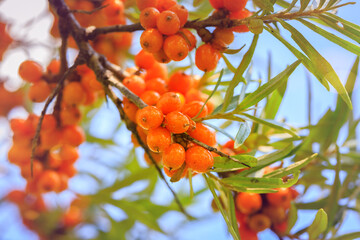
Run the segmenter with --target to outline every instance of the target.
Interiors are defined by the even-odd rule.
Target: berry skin
[[[230,19],[243,19],[251,16],[252,14],[251,12],[245,9],[235,12],[231,12],[229,16]],[[231,28],[232,31],[241,33],[242,32],[247,32],[249,31],[249,27],[248,29],[247,25],[241,25],[239,26],[238,26]]]
[[[80,82],[71,82],[65,86],[63,92],[63,101],[68,105],[78,105],[84,103],[86,99],[86,95],[85,91]]]
[[[169,8],[169,11],[171,11],[175,13],[178,17],[180,21],[180,27],[183,27],[187,21],[188,17],[188,10],[182,5],[176,4]]]
[[[224,8],[224,1],[229,1],[227,0],[209,0],[210,3],[214,9],[217,9]]]
[[[158,153],[155,153],[151,152],[151,155],[153,159],[156,163],[160,164],[162,160],[162,154]],[[147,153],[145,151],[144,156],[144,158],[146,162],[148,165],[152,165],[153,163]]]
[[[59,174],[55,171],[51,170],[44,170],[40,176],[39,176],[37,184],[38,190],[41,192],[45,192],[56,191],[60,186],[60,178]]]
[[[263,207],[262,211],[264,214],[268,216],[273,224],[278,224],[286,220],[286,211],[284,208],[280,207],[270,206],[268,206],[264,208]]]
[[[61,64],[60,60],[56,59],[53,59],[49,64],[47,67],[47,73],[51,75],[55,75],[59,74],[60,70]]]
[[[140,39],[140,43],[143,49],[148,52],[153,53],[157,52],[162,48],[163,42],[163,37],[159,30],[152,28],[146,30],[141,34]]]
[[[156,104],[160,98],[160,94],[158,92],[150,90],[148,90],[144,92],[140,97],[147,105],[151,106],[156,105]]]
[[[179,169],[183,164],[185,161],[185,151],[184,147],[179,144],[175,143],[174,143],[167,147],[163,153],[163,155],[162,159],[164,167],[168,168],[170,171],[173,170]]]
[[[26,60],[20,64],[18,72],[21,78],[26,81],[32,83],[39,82],[43,74],[43,70],[42,66],[38,63],[34,61],[28,60]]]
[[[142,10],[140,14],[140,23],[143,27],[144,29],[155,28],[156,28],[156,26],[157,20],[160,14],[159,10],[153,7],[149,7]]]
[[[178,16],[173,12],[168,10],[161,12],[158,18],[157,23],[157,28],[159,31],[161,33],[165,35],[172,35],[178,32],[180,28],[180,20]]]
[[[192,131],[188,134],[192,137],[210,146],[215,146],[216,144],[216,137],[215,132],[213,132],[204,125],[205,124],[200,123],[196,123],[196,127],[195,130]]]
[[[189,48],[189,52],[190,51],[195,48],[196,44],[196,38],[194,34],[192,34],[190,30],[186,29],[185,30],[184,28],[179,30],[179,34],[183,37],[184,37],[184,38],[188,44]]]
[[[136,65],[140,68],[146,69],[146,70],[151,68],[154,65],[155,61],[155,60],[151,53],[148,52],[143,49],[136,55],[134,60]]]
[[[163,121],[164,117],[163,118],[163,113],[157,108],[153,106],[148,106],[144,108],[137,111],[136,116],[136,121],[139,126],[146,130],[148,129],[155,128],[159,127]]]
[[[203,44],[196,50],[195,57],[195,63],[197,67],[201,70],[205,72],[214,70],[216,67],[221,55],[220,55],[219,51],[215,49],[209,44]]]
[[[59,155],[63,162],[70,164],[76,163],[75,162],[79,157],[79,153],[77,148],[73,146],[69,145],[62,145],[61,149],[60,150]]]
[[[157,62],[165,64],[166,63],[170,62],[171,60],[166,54],[164,51],[164,49],[161,49],[161,50],[155,53],[153,53],[153,56]]]
[[[147,71],[145,77],[145,81],[155,78],[160,78],[166,80],[168,77],[168,73],[166,65],[158,62],[155,62],[153,66],[149,69]]]
[[[132,76],[124,78],[123,82],[124,86],[128,88],[131,91],[138,96],[139,96],[144,92],[146,87],[145,82],[141,77],[136,75],[132,75]]]
[[[68,144],[72,146],[78,146],[85,141],[85,134],[83,130],[80,126],[74,125],[70,126],[67,126],[63,128],[62,138],[62,142],[65,144]]]
[[[200,118],[204,117],[208,115],[208,112],[207,105],[206,105],[203,107],[204,104],[203,102],[199,101],[192,101],[194,102],[187,103],[182,107],[181,112],[187,115],[191,118],[195,117],[200,111],[200,114],[196,117]],[[201,110],[202,108],[202,111]]]
[[[196,172],[200,173],[204,173],[208,171],[212,168],[214,164],[214,160],[213,157],[209,151],[202,147],[198,146],[194,146],[187,149],[185,154],[185,159],[187,166]]]
[[[154,128],[149,130],[147,137],[147,144],[150,150],[157,153],[163,152],[171,143],[171,134],[166,128],[158,127],[159,128]]]
[[[154,78],[147,81],[146,82],[146,91],[154,91],[160,94],[164,94],[165,93],[168,91],[167,85],[165,81],[166,80],[164,80],[160,78]]]
[[[282,223],[277,224],[273,224],[273,228],[274,232],[275,232],[281,236],[285,235],[286,233],[286,231],[288,227],[288,223],[287,221],[283,221]]]
[[[43,171],[43,167],[42,163],[38,160],[35,159],[33,162],[33,175],[31,175],[31,163],[29,162],[22,165],[21,166],[21,175],[26,179],[31,179],[32,177],[35,179],[40,176]]]
[[[288,188],[279,188],[277,193],[270,193],[266,194],[266,198],[270,204],[270,205],[280,207],[287,209],[290,207],[290,203],[292,199],[292,197],[290,192]]]
[[[220,28],[216,28],[213,33],[214,37],[214,39],[221,41],[225,44],[227,45],[231,44],[234,40],[234,36],[233,31],[229,30],[231,29]]]
[[[156,7],[158,4],[158,0],[136,0],[136,3],[140,11],[144,10],[145,8],[152,7]]]
[[[239,193],[238,193],[235,200],[235,204],[237,208],[241,213],[246,214],[251,214],[256,212],[261,209],[262,205],[262,199],[260,195],[256,193],[253,193],[241,192]]]
[[[171,76],[169,79],[168,85],[169,91],[179,92],[185,95],[193,86],[193,78],[189,75],[188,75],[181,71],[178,71],[171,75]]]
[[[62,221],[63,221],[64,226],[70,228],[74,227],[78,224],[82,222],[83,218],[81,209],[78,207],[74,206],[70,206],[70,208],[64,213]]]
[[[236,12],[244,9],[247,3],[247,0],[230,0],[232,1],[225,0],[224,3],[224,7],[231,12]]]
[[[173,111],[177,111],[180,110],[183,104],[183,103],[181,100],[180,95],[174,92],[167,92],[161,96],[156,106],[162,111],[165,115]]]
[[[239,232],[241,239],[250,240],[258,240],[257,233],[257,232],[251,230],[247,225],[248,224],[240,224],[239,228]]]
[[[255,232],[259,232],[271,227],[271,221],[269,217],[264,214],[255,214],[249,218],[248,225],[251,230]]]
[[[177,2],[176,0],[158,0],[157,7],[157,9],[161,12],[165,11],[166,10],[167,10],[178,3]]]
[[[163,47],[165,54],[171,59],[175,61],[180,61],[186,58],[189,52],[189,49],[188,44],[184,38],[180,35],[176,34],[170,36],[165,39]]]
[[[133,103],[128,100],[129,99],[125,98],[123,99],[124,111],[127,116],[131,121],[136,122],[136,112],[138,111],[138,107]]]
[[[41,102],[45,101],[50,94],[51,92],[51,90],[48,84],[44,81],[40,80],[32,85],[29,90],[28,94],[29,98],[32,102]]]
[[[166,115],[165,120],[165,125],[166,127],[171,133],[178,134],[186,132],[189,128],[190,122],[189,124],[189,120],[186,115],[178,111],[173,111]]]

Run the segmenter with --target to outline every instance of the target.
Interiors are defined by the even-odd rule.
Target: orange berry
[[[216,144],[216,134],[206,127],[204,124],[200,123],[196,123],[196,127],[195,130],[192,131],[188,134],[192,137],[210,146],[215,146]]]
[[[262,209],[262,212],[269,217],[272,223],[274,224],[278,224],[286,220],[287,214],[286,215],[286,211],[283,207],[271,206],[271,205]]]
[[[198,146],[194,146],[187,149],[185,154],[186,154],[185,160],[188,167],[195,171],[196,172],[200,173],[204,173],[208,171],[212,168],[214,164],[214,160],[213,157],[210,152],[206,149],[202,147]]]
[[[222,41],[223,43],[227,45],[231,44],[234,40],[234,35],[232,30],[224,28],[216,28],[213,33],[214,37],[214,39]]]
[[[283,221],[282,223],[277,224],[273,224],[273,228],[274,232],[275,232],[281,236],[282,236],[287,233],[286,232],[286,231],[288,227],[288,223],[287,221]]]
[[[292,199],[291,193],[290,192],[288,188],[277,188],[278,192],[274,193],[270,193],[266,194],[266,198],[270,205],[281,207],[285,208],[283,209],[287,209],[290,207],[290,203]]]
[[[147,137],[147,144],[150,150],[157,153],[163,152],[171,143],[171,133],[165,128],[159,127],[157,128],[153,128],[149,130]]]
[[[157,9],[161,12],[165,11],[166,10],[167,10],[178,3],[177,2],[176,0],[158,0],[157,7]]]
[[[161,96],[156,106],[162,111],[165,115],[173,111],[177,111],[180,110],[183,104],[179,95],[180,94],[178,94],[174,92],[167,92]]]
[[[75,125],[71,125],[63,128],[62,142],[65,144],[68,144],[72,146],[78,146],[85,141],[85,134],[83,130],[80,126]]]
[[[169,8],[169,11],[171,11],[175,13],[178,17],[180,21],[180,27],[183,27],[187,21],[188,17],[188,10],[182,5],[176,4]]]
[[[10,201],[10,202],[17,203],[15,204],[19,205],[23,204],[27,195],[26,193],[20,190],[13,190],[7,194],[6,199]]]
[[[209,0],[210,3],[214,9],[219,9],[224,7],[224,0],[214,0]],[[227,0],[225,0],[225,1],[229,1]]]
[[[187,103],[182,107],[181,112],[187,115],[191,118],[195,117],[200,111],[198,118],[204,117],[208,115],[208,110],[206,104],[204,107],[204,103],[200,101],[192,101],[194,102]],[[203,107],[203,109],[201,108]],[[202,109],[202,112],[201,110]]]
[[[58,152],[54,153],[56,152],[50,152],[48,156],[47,163],[47,167],[52,169],[56,169],[61,166],[62,162],[62,160]]]
[[[165,118],[165,125],[166,127],[171,133],[178,134],[186,132],[189,128],[190,122],[189,124],[189,120],[186,115],[178,111],[175,111],[168,113]]]
[[[161,49],[161,50],[155,53],[153,53],[153,56],[157,62],[165,64],[163,63],[167,63],[171,61],[171,60],[166,54],[164,51],[164,49]]]
[[[126,87],[135,94],[139,96],[145,91],[145,81],[141,77],[136,75],[132,75],[132,76],[124,78],[123,83],[125,87]]]
[[[162,48],[163,42],[163,37],[159,30],[152,28],[146,30],[141,34],[140,39],[140,43],[143,49],[148,52],[153,53],[157,52]]]
[[[166,167],[162,168],[164,169],[164,173],[169,177],[173,177],[177,172],[181,170],[182,169],[171,169],[171,170]],[[184,178],[188,173],[188,167],[186,166],[185,165],[185,169],[184,169],[180,178]]]
[[[43,74],[43,70],[42,66],[38,63],[34,61],[30,60],[26,60],[20,64],[18,71],[19,74],[22,79],[28,82],[33,83],[40,81]]]
[[[126,98],[124,98],[123,101],[124,108],[123,106],[124,111],[127,116],[131,121],[136,122],[136,113],[138,109],[138,108],[135,104],[131,102]]]
[[[70,164],[76,163],[75,162],[79,157],[79,153],[77,148],[73,146],[64,144],[66,145],[62,145],[60,150],[59,155],[62,160],[62,162]]]
[[[225,8],[231,12],[234,12],[239,11],[245,8],[246,4],[247,4],[247,0],[235,0],[227,1],[225,0],[224,3],[224,8]]]
[[[156,7],[158,3],[158,0],[136,0],[136,3],[140,11],[141,11],[146,8],[151,7]]]
[[[60,144],[63,132],[56,128],[55,129],[48,131],[41,131],[40,134],[41,145],[40,145],[42,149],[48,150]]]
[[[122,17],[124,13],[124,5],[122,1],[118,0],[107,0],[102,3],[108,7],[104,8],[104,12],[106,17],[107,24],[109,25],[124,24],[124,20]]]
[[[251,12],[245,9],[235,12],[231,12],[229,16],[230,19],[243,19],[251,16],[252,14]],[[239,26],[238,26],[231,28],[232,31],[241,33],[242,32],[247,32],[249,31],[249,27],[248,29],[247,25],[241,25]]]
[[[86,95],[85,91],[80,82],[71,82],[65,86],[63,92],[63,101],[68,105],[76,105],[84,103],[86,99]]]
[[[150,7],[143,9],[140,14],[140,23],[144,29],[155,28],[156,28],[157,20],[160,14],[159,10],[158,10],[154,7]]]
[[[43,165],[40,161],[35,159],[33,162],[33,178],[35,179],[40,176],[43,171]],[[31,164],[29,161],[28,163],[22,164],[21,167],[21,174],[25,179],[29,179],[32,178],[31,173]]]
[[[162,158],[162,154],[156,153],[150,152],[152,153],[150,153],[154,161],[159,164],[160,162],[161,164]],[[145,151],[144,156],[144,158],[146,162],[148,165],[152,165],[153,163],[147,153]]]
[[[157,92],[152,90],[148,90],[144,92],[140,97],[147,105],[151,106],[156,105],[156,104],[160,98],[160,94]]]
[[[28,96],[31,101],[36,102],[41,102],[45,101],[50,94],[51,92],[51,90],[47,82],[40,80],[32,85],[29,89]]]
[[[188,75],[181,71],[177,71],[170,76],[168,84],[169,91],[180,92],[180,93],[185,94],[192,88],[193,84],[193,78],[189,75]]]
[[[158,18],[157,23],[157,28],[159,31],[161,33],[165,35],[172,35],[178,32],[180,28],[180,20],[178,16],[173,12],[168,10],[164,10],[166,11],[161,12]]]
[[[248,224],[240,224],[239,229],[239,234],[241,238],[241,239],[252,240],[258,240],[257,233],[257,232],[251,230],[247,225]]]
[[[251,230],[255,232],[259,232],[271,227],[271,221],[269,217],[264,214],[256,214],[252,216],[251,215],[248,221],[248,225]]]
[[[188,103],[195,101],[202,101],[202,102],[206,100],[207,99],[207,95],[203,93],[199,90],[195,88],[192,88],[187,92],[185,96],[187,104]],[[193,84],[195,87],[196,83],[194,78],[194,84]]]
[[[236,195],[235,204],[238,210],[243,213],[248,215],[256,212],[261,209],[262,205],[262,199],[260,195],[256,193],[253,193],[241,192]]]
[[[61,192],[67,189],[68,187],[68,182],[69,178],[66,174],[62,173],[59,174],[60,178],[60,186],[56,192]]]
[[[56,128],[57,124],[56,117],[55,119],[54,115],[50,114],[46,114],[43,119],[41,127],[41,131],[47,131],[54,130]]]
[[[185,161],[185,150],[183,146],[179,144],[175,143],[174,143],[165,149],[165,150],[163,154],[163,158],[162,159],[164,167],[166,167],[170,170],[174,170],[180,168],[183,164]]]
[[[80,223],[82,222],[83,218],[82,211],[79,207],[75,206],[70,206],[70,208],[65,212],[63,216],[62,221],[65,227],[70,228],[74,227]]]
[[[196,129],[196,125],[195,121],[192,120],[189,116],[185,114],[186,118],[187,117],[189,121],[189,127],[187,132],[189,133]]]
[[[166,64],[158,63],[160,62],[155,62],[155,63],[151,68],[147,70],[145,77],[145,79],[146,81],[150,79],[156,78],[167,79],[168,77],[167,67]]]
[[[94,72],[92,71],[90,71],[82,75],[81,79],[81,83],[83,87],[89,91],[92,91],[97,92],[103,90],[103,86],[102,85],[96,78],[96,76]]]
[[[77,171],[73,164],[63,163],[59,169],[59,173],[61,174],[61,173],[66,175],[70,178],[76,175]]]
[[[37,183],[38,190],[41,192],[45,192],[56,191],[60,186],[60,178],[59,174],[55,171],[51,170],[46,170],[44,171],[43,171],[38,180]]]
[[[53,59],[49,64],[47,67],[47,73],[53,76],[54,75],[55,75],[59,74],[61,66],[61,64],[60,60],[56,59]]]
[[[67,106],[63,108],[62,108],[60,112],[61,125],[63,126],[70,125],[76,125],[80,122],[82,115],[78,107],[76,106]]]
[[[189,49],[188,44],[186,41],[181,35],[176,34],[170,36],[165,39],[163,46],[164,51],[166,55],[167,56],[171,59],[175,61],[180,61],[184,59],[185,59],[189,52]]]
[[[148,80],[145,82],[146,86],[146,91],[154,91],[160,94],[163,94],[167,92],[168,91],[166,81],[160,78],[154,78],[149,80]]]
[[[151,53],[148,52],[143,49],[137,54],[136,54],[134,59],[135,63],[139,68],[148,69],[152,67],[155,62],[155,60]]]
[[[155,128],[159,127],[163,121],[164,115],[163,117],[163,113],[156,107],[152,106],[148,106],[146,107],[138,110],[136,114],[136,121],[138,125],[144,129],[148,129]]]
[[[195,48],[196,44],[196,38],[194,34],[193,33],[192,34],[190,30],[186,29],[185,30],[184,28],[179,30],[179,35],[181,35],[186,41],[189,47],[189,51],[190,51]]]
[[[221,56],[218,50],[214,49],[210,44],[203,44],[196,50],[195,57],[195,63],[198,68],[203,71],[211,71],[215,69],[219,60]]]

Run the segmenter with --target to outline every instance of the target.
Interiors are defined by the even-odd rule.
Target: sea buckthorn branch
[[[211,16],[203,20],[198,20],[188,21],[184,26],[184,28],[190,28],[198,30],[207,27],[215,27],[230,28],[247,24],[249,24],[249,21],[254,19],[261,20],[265,23],[270,23],[277,22],[276,18],[277,19],[287,20],[291,20],[299,18],[311,17],[315,17],[327,11],[333,10],[347,5],[355,4],[355,2],[350,2],[338,5],[329,8],[313,9],[307,11],[291,12],[279,12],[272,14],[267,15],[253,16],[242,19],[231,19],[219,16],[215,17]],[[118,32],[130,32],[141,31],[145,29],[138,23],[128,25],[115,25],[104,27],[95,28],[84,35],[86,40],[91,40],[95,39],[98,35],[111,33]]]
[[[235,162],[241,163],[243,165],[250,168],[250,166],[242,162],[235,158],[231,157],[231,156],[224,153],[218,150],[217,148],[213,147],[210,146],[194,138],[187,134],[181,134],[181,136],[182,138],[197,144],[202,147],[208,150],[217,154],[222,157],[225,157]]]
[[[164,175],[158,164],[153,157],[148,147],[142,140],[137,130],[136,129],[136,124],[129,119],[128,118],[125,113],[122,106],[122,102],[115,94],[110,88],[105,89],[107,96],[109,96],[117,108],[119,112],[121,118],[125,121],[127,129],[131,131],[133,133],[141,147],[145,150],[145,154],[146,153],[159,174],[161,179],[163,180],[167,187],[171,192],[174,198],[174,199],[180,210],[189,220],[194,218],[192,216],[188,214],[178,197],[176,193],[169,184],[166,180]]]

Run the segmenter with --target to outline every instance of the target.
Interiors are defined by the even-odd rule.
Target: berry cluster
[[[135,64],[146,73],[137,71],[138,74],[134,74],[128,77],[123,80],[124,85],[141,98],[148,106],[142,109],[139,109],[125,97],[123,103],[125,112],[130,119],[137,124],[137,130],[142,140],[149,148],[153,152],[152,156],[159,163],[163,164],[165,173],[169,176],[174,175],[180,168],[184,173],[184,177],[188,168],[196,172],[205,172],[211,169],[214,161],[211,153],[206,149],[183,139],[179,134],[188,134],[192,137],[210,146],[215,146],[216,142],[215,133],[209,130],[206,126],[201,123],[195,123],[192,118],[205,116],[213,110],[213,104],[210,102],[204,104],[207,95],[202,94],[197,88],[197,84],[196,79],[180,71],[173,73],[168,80],[166,71],[163,71],[163,76],[154,77],[153,72],[153,68],[157,69],[164,66],[156,61],[152,55],[143,50],[135,56]],[[133,141],[137,144],[135,136],[132,136]]]
[[[35,136],[37,126],[39,122],[39,117],[34,114],[30,114],[27,119],[11,119],[10,124],[13,134],[13,144],[8,153],[8,158],[11,163],[18,165],[21,169],[21,174],[27,181],[27,191],[33,193],[40,193],[52,191],[60,192],[67,189],[68,178],[72,177],[77,173],[74,164],[79,156],[77,148],[81,143],[85,141],[85,135],[81,127],[78,125],[81,119],[81,113],[79,107],[82,105],[88,105],[94,102],[99,97],[103,95],[102,85],[96,79],[95,75],[88,67],[81,65],[76,70],[64,83],[64,87],[61,92],[58,98],[59,103],[59,108],[54,108],[53,114],[48,114],[44,116],[33,163],[33,177],[31,177],[31,162],[32,142]],[[60,62],[56,60],[51,61],[47,67],[47,71],[44,74],[40,64],[31,60],[27,60],[22,63],[19,68],[19,75],[26,81],[32,84],[29,90],[29,98],[34,102],[43,102],[47,98],[57,82],[60,69]]]
[[[126,23],[124,11],[125,10],[124,1],[120,0],[90,1],[86,0],[65,0],[70,9],[80,12],[75,12],[74,15],[82,27],[94,26],[95,27],[103,27],[117,24],[122,25]],[[112,62],[117,63],[124,59],[123,52],[131,46],[132,38],[132,34],[128,32],[124,32],[122,33],[114,33],[103,35],[96,37],[92,43],[92,45],[96,51],[105,56]],[[54,13],[54,20],[51,33],[54,37],[58,38],[60,37],[59,26],[59,20]],[[77,48],[75,40],[71,37],[69,37],[69,46],[73,48]],[[92,12],[89,14],[80,11]],[[100,9],[102,5],[104,8]]]
[[[291,201],[295,199],[298,195],[298,192],[292,188],[278,188],[278,192],[265,194],[241,192],[236,195],[235,202],[237,208],[236,213],[237,220],[239,224],[239,232],[242,239],[257,240],[257,233],[266,229],[270,228],[277,234],[281,236],[287,231],[287,212],[290,206]]]
[[[4,53],[7,49],[10,44],[11,44],[13,40],[9,34],[7,33],[6,28],[6,23],[0,21],[0,61],[2,61],[2,58]]]
[[[14,92],[11,92],[7,90],[4,86],[4,83],[0,81],[0,116],[4,116],[6,117],[9,112],[15,107],[17,106],[21,106],[24,104],[23,91],[20,89]]]
[[[137,0],[137,7],[141,10],[140,17],[140,23],[145,29],[140,38],[140,43],[143,49],[152,54],[158,62],[167,63],[172,60],[179,61],[185,59],[188,54],[196,45],[196,38],[189,30],[181,28],[187,23],[188,11],[184,6],[180,5],[174,0],[153,1]]]

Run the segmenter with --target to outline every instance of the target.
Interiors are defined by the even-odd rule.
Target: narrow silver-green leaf
[[[253,0],[253,3],[260,8],[266,11],[273,12],[274,10],[273,3],[271,1],[267,0]]]
[[[257,164],[257,160],[255,157],[248,155],[236,155],[232,156],[232,157],[240,161],[238,162],[232,161],[232,160],[226,157],[215,157],[214,159],[214,163],[213,170],[211,171],[218,172],[223,172],[234,171],[246,168],[248,167],[244,165],[245,164],[247,165],[254,168]],[[245,163],[243,164],[240,163]]]
[[[312,224],[311,224],[307,230],[309,237],[310,240],[315,239],[317,239],[319,235],[325,231],[327,227],[328,221],[326,212],[322,209],[319,209]]]
[[[244,142],[250,134],[251,132],[251,130],[249,124],[245,121],[240,123],[239,129],[236,135],[235,139],[234,148],[236,149],[240,147]]]
[[[236,109],[235,111],[240,111],[254,105],[263,99],[271,93],[281,85],[284,80],[285,82],[288,78],[294,71],[301,62],[302,61],[298,60],[289,66],[283,71],[273,78],[268,82],[261,86],[255,91],[249,94],[240,104]]]
[[[309,4],[310,0],[300,0],[301,4],[299,12],[300,10],[300,12],[304,11]]]
[[[278,5],[284,8],[289,8],[290,7],[290,3],[284,0],[277,0],[276,3]]]
[[[292,201],[288,215],[287,222],[288,224],[287,228],[286,233],[289,233],[295,224],[298,218],[297,213],[297,209],[294,203]]]
[[[293,173],[300,170],[302,168],[311,162],[318,154],[316,153],[312,155],[311,156],[304,159],[296,162],[285,168],[281,168],[273,171],[269,173],[264,175],[264,177],[269,178],[274,178],[283,177]]]
[[[235,54],[239,53],[245,46],[245,43],[243,46],[238,49],[227,49],[223,52],[226,54],[232,55]]]
[[[307,40],[301,33],[292,26],[284,21],[279,20],[282,26],[290,32],[293,39],[304,52],[316,66],[322,74],[325,79],[336,89],[338,93],[348,105],[351,110],[352,108],[352,104],[348,94],[345,88],[341,82],[338,76],[328,61],[324,57],[320,55],[317,51]]]
[[[306,26],[315,32],[319,34],[329,40],[340,46],[349,51],[359,56],[360,56],[360,47],[342,38],[338,37],[338,36],[328,32],[322,28],[319,27],[303,19],[296,19]]]
[[[246,82],[246,81],[243,76],[243,75],[245,71],[248,67],[252,59],[257,43],[259,36],[260,35],[254,35],[254,37],[250,47],[243,57],[243,58],[235,72],[234,76],[231,81],[225,95],[223,106],[221,112],[225,112],[230,104],[234,94],[234,90],[237,85],[241,82],[247,83]]]
[[[221,53],[221,55],[226,65],[231,72],[234,73],[236,72],[236,68],[234,67],[223,53]]]
[[[360,239],[360,232],[355,232],[346,234],[336,237],[334,237],[328,240],[349,240]]]
[[[273,163],[279,160],[281,160],[288,156],[289,153],[294,149],[294,145],[293,144],[289,144],[288,146],[283,149],[267,154],[261,155],[263,156],[258,157],[258,165],[268,165]]]

